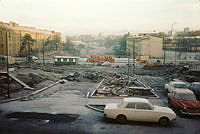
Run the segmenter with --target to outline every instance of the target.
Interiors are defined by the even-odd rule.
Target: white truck
[[[164,84],[166,85],[164,86],[167,91],[167,92],[171,93],[173,91],[177,89],[184,89],[182,90],[187,89],[189,89],[187,87],[187,83],[180,81],[172,81],[168,84]]]

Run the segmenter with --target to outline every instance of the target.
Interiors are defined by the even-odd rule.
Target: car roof
[[[200,82],[193,82],[190,84],[200,84]]]
[[[138,102],[149,103],[148,99],[135,97],[131,97],[129,98],[124,98],[124,102]]]
[[[178,93],[182,94],[180,93],[185,94],[193,94],[193,92],[191,90],[187,89],[177,89],[175,90],[173,91],[177,93]]]
[[[171,83],[178,84],[187,84],[184,82],[178,81],[180,82],[175,81],[171,81]]]

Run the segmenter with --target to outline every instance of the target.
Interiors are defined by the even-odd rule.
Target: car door
[[[135,103],[133,103],[129,102],[125,107],[123,110],[123,113],[126,115],[128,120],[135,120]]]
[[[152,107],[147,103],[136,103],[135,116],[135,120],[138,121],[148,121],[150,122],[155,120],[155,118],[156,114],[154,112]]]
[[[170,100],[169,104],[170,102],[173,107],[178,107],[175,96],[176,94],[176,92],[172,92],[169,96],[170,96]]]

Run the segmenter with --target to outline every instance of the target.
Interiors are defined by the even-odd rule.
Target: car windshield
[[[178,99],[189,100],[196,100],[196,96],[195,98],[194,94],[182,94],[184,93],[180,94],[181,93],[177,94],[174,96]]]
[[[184,84],[174,84],[174,87],[177,88],[186,88],[188,87]]]
[[[194,84],[193,87],[195,88],[199,88],[200,90],[200,84]]]

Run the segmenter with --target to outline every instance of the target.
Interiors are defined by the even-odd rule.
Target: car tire
[[[118,122],[122,124],[126,122],[127,120],[126,116],[124,115],[118,115],[116,119]]]
[[[167,117],[164,117],[160,118],[159,122],[161,126],[168,126],[169,124],[169,119]]]

